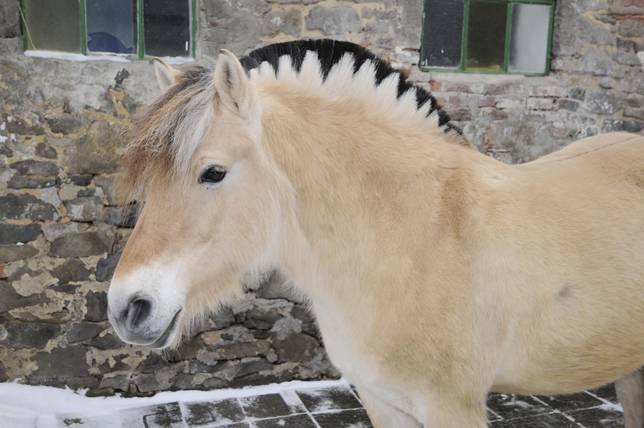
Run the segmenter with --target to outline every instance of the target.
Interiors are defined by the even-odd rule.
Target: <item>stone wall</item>
[[[82,62],[30,58],[23,54],[19,34],[17,0],[0,1],[0,381],[17,379],[30,383],[90,388],[90,394],[126,393],[140,395],[171,388],[212,388],[235,385],[338,376],[324,353],[315,325],[303,302],[288,296],[274,280],[248,294],[248,298],[214,316],[180,351],[158,355],[140,347],[123,346],[106,322],[105,303],[109,278],[134,221],[130,208],[116,206],[113,183],[123,142],[122,131],[129,126],[131,115],[158,94],[151,66],[145,61],[122,63],[108,61]],[[500,76],[420,72],[417,67],[422,0],[347,1],[289,0],[200,0],[199,13],[198,60],[208,61],[224,46],[241,54],[264,43],[303,37],[336,37],[362,43],[411,71],[412,79],[434,91],[471,140],[484,152],[508,162],[525,162],[584,136],[612,130],[642,131],[644,124],[644,74],[636,52],[644,49],[644,5],[639,0],[559,0],[555,20],[553,72],[545,77]]]

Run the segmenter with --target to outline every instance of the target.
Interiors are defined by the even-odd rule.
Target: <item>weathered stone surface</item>
[[[101,175],[94,178],[97,188],[101,189],[106,199],[108,205],[118,205],[119,202],[116,190],[116,175]]]
[[[609,2],[610,4],[609,11],[614,14],[625,15],[644,15],[644,3],[638,0],[614,0]]]
[[[55,149],[51,146],[45,143],[39,143],[36,147],[35,151],[36,155],[41,157],[43,158],[52,159],[56,159],[57,157],[57,153]]]
[[[258,299],[257,303],[251,310],[246,313],[246,319],[245,324],[252,328],[263,329],[268,329],[272,328],[275,322],[289,313],[292,307],[292,303],[276,300],[266,300]]]
[[[299,362],[307,362],[317,355],[320,350],[320,346],[316,339],[305,334],[292,334],[281,340],[275,341],[274,345],[280,362],[290,361]]]
[[[104,326],[98,324],[87,322],[79,322],[72,325],[70,330],[67,334],[67,341],[70,343],[82,342],[95,337],[104,330]]]
[[[41,234],[41,228],[39,224],[19,225],[0,223],[0,244],[7,244],[26,243],[34,240]]]
[[[82,197],[64,202],[68,215],[71,220],[79,222],[93,222],[99,218],[102,214],[102,204],[99,198],[95,197]]]
[[[89,279],[90,272],[89,271],[81,260],[73,258],[66,261],[62,264],[51,270],[52,275],[58,279],[60,283],[84,281]]]
[[[35,322],[6,322],[2,324],[8,333],[6,339],[0,342],[12,348],[31,348],[42,349],[47,343],[47,342],[55,337],[62,331],[62,327],[58,324]]]
[[[271,11],[264,17],[262,29],[263,36],[264,35],[274,36],[280,33],[284,33],[296,38],[299,37],[302,31],[302,14],[299,9],[291,8]]]
[[[84,232],[80,233],[70,234],[59,237],[52,242],[50,250],[50,255],[56,257],[79,257],[95,255],[100,255],[109,251],[109,239],[101,233],[95,232]]]
[[[53,187],[58,183],[58,179],[55,177],[29,176],[19,175],[21,174],[15,174],[8,182],[8,187],[12,189],[32,189]]]
[[[340,7],[328,8],[320,6],[316,6],[310,11],[305,20],[307,29],[310,30],[319,30],[326,35],[341,35],[347,33],[354,33],[360,31],[362,24],[357,13],[353,8],[345,7]]]
[[[117,265],[121,254],[117,253],[118,254],[112,254],[99,260],[97,264],[96,271],[96,280],[104,282],[105,281],[110,281],[113,275],[115,269]]]
[[[27,296],[23,296],[16,292],[16,291],[8,281],[0,280],[0,313],[7,312],[16,308],[26,307],[47,302],[49,300],[42,294],[34,294]]]
[[[50,352],[39,352],[36,356],[36,360],[38,368],[34,373],[34,376],[39,379],[46,380],[58,381],[58,384],[65,384],[65,381],[71,378],[79,378],[87,376],[89,367],[86,360],[86,348],[79,346],[73,345],[65,348],[59,348],[55,349]]]
[[[121,348],[124,344],[118,337],[110,333],[108,333],[101,336],[93,338],[89,343],[89,345],[100,350],[115,349]]]
[[[103,122],[96,121],[90,126],[86,134],[71,147],[66,151],[66,162],[69,166],[69,171],[78,174],[108,174],[116,171],[119,157],[119,151],[123,146],[125,141],[123,137],[124,131],[120,126],[113,123]]]
[[[0,219],[28,219],[37,221],[52,220],[57,216],[55,208],[50,204],[44,202],[29,194],[9,194],[5,196],[0,196]]]
[[[46,118],[46,121],[49,126],[50,130],[54,133],[67,134],[71,134],[76,132],[80,130],[85,124],[85,120],[82,116],[76,115],[64,114],[56,115]]]
[[[34,256],[39,253],[37,249],[30,245],[0,245],[0,262],[9,262],[26,259]]]
[[[0,38],[11,38],[20,36],[19,11],[19,2],[0,2]]]
[[[612,94],[608,93],[589,93],[586,97],[586,109],[591,112],[599,114],[611,114],[616,112],[619,108],[621,104],[621,100],[616,96]]]
[[[23,160],[25,161],[20,161],[10,164],[10,168],[15,169],[19,173],[24,175],[47,176],[56,176],[59,170],[55,163],[50,162],[46,161],[28,160]]]
[[[91,321],[95,322],[107,320],[107,294],[103,292],[97,292],[91,291],[87,293],[85,306],[86,308],[86,313],[84,319],[87,321]]]
[[[138,211],[136,205],[130,205],[123,207],[106,207],[103,212],[103,221],[108,224],[120,227],[133,228],[136,223]]]

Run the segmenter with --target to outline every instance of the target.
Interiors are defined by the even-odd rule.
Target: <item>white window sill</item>
[[[53,59],[84,62],[91,61],[131,62],[139,59],[131,55],[103,53],[92,53],[87,55],[57,51],[35,50],[27,50],[23,53],[29,57],[38,58]],[[161,57],[160,59],[169,64],[181,64],[194,62],[194,58],[190,57]]]

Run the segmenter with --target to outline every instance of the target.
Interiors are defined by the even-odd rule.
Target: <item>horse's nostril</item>
[[[152,306],[149,300],[141,298],[136,298],[129,302],[126,314],[126,324],[127,328],[131,330],[135,330],[141,323],[145,322],[150,315]]]

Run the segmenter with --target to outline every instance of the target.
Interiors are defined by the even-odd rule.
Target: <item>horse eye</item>
[[[204,170],[201,174],[199,178],[199,183],[202,184],[207,183],[212,184],[221,182],[225,178],[227,171],[223,167],[219,166],[210,166]]]

